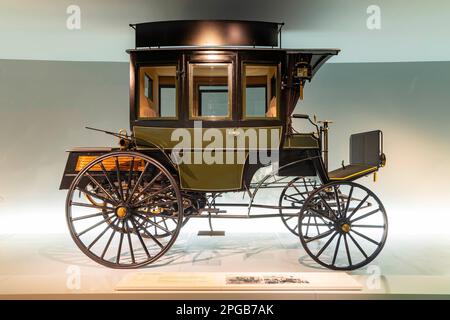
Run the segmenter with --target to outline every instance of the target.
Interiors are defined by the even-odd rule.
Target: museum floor
[[[266,291],[225,292],[221,291],[124,292],[115,291],[116,284],[127,274],[139,272],[320,272],[330,272],[317,266],[305,254],[296,237],[288,233],[237,233],[227,232],[226,237],[197,237],[195,233],[182,232],[174,246],[163,260],[155,266],[134,270],[113,270],[97,265],[84,256],[76,247],[68,234],[0,235],[0,299],[26,298],[35,299],[62,298],[69,299],[101,298],[116,299],[128,298],[141,299],[319,299],[351,298],[355,299],[402,298],[450,298],[450,238],[435,237],[391,236],[380,256],[371,264],[375,269],[365,269],[350,273],[364,288],[359,291],[344,292],[330,291],[280,291],[276,292]],[[68,284],[68,278],[74,270],[79,270],[80,278],[79,289]],[[373,282],[370,273],[380,269],[381,281]]]

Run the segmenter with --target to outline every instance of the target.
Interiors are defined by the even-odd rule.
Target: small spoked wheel
[[[80,249],[93,260],[105,266],[115,268],[134,268],[149,264],[157,260],[168,251],[176,239],[183,223],[183,204],[181,194],[176,180],[166,168],[157,161],[145,155],[135,152],[127,152],[113,152],[99,157],[88,164],[80,171],[72,183],[67,196],[66,205],[66,218],[72,238]]]
[[[296,177],[289,182],[284,188],[280,196],[279,201],[279,210],[280,216],[284,224],[290,232],[299,237],[298,228],[298,217],[302,207],[306,200],[312,192],[312,191],[318,187],[317,181],[300,177]]]
[[[310,257],[322,266],[335,270],[353,270],[364,266],[371,262],[381,251],[385,243],[388,230],[388,223],[385,209],[381,202],[375,194],[364,186],[351,182],[333,182],[316,189],[305,201],[298,220],[300,241]]]

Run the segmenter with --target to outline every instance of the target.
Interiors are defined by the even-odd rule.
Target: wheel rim
[[[388,229],[388,223],[385,209],[381,202],[375,194],[365,187],[352,182],[334,182],[321,187],[314,191],[306,201],[302,209],[298,220],[299,226],[299,236],[303,246],[311,258],[324,267],[336,270],[354,270],[370,263],[381,251],[386,241]]]
[[[281,219],[289,231],[295,235],[299,237],[298,228],[298,215],[302,209],[303,205],[311,192],[317,187],[317,181],[313,180],[306,179],[301,177],[296,177],[288,183],[281,193],[279,200],[279,211]],[[293,216],[294,213],[297,216]]]
[[[99,157],[82,169],[72,183],[67,196],[66,205],[66,217],[71,235],[78,247],[88,256],[95,261],[103,265],[114,268],[134,268],[154,262],[167,252],[176,239],[183,223],[183,217],[182,202],[181,194],[176,181],[167,169],[155,160],[147,156],[134,152],[115,152]]]

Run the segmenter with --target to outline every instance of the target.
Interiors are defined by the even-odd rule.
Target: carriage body
[[[166,156],[161,156],[161,151],[169,156],[179,142],[173,136],[175,130],[182,128],[188,129],[193,139],[195,130],[203,137],[209,129],[218,129],[223,140],[215,151],[223,151],[223,160],[215,164],[193,163],[177,166],[181,189],[206,192],[239,191],[249,187],[254,173],[265,164],[261,161],[249,161],[250,153],[260,151],[260,136],[267,136],[267,152],[278,152],[280,167],[303,158],[318,158],[305,161],[289,169],[285,174],[300,176],[314,176],[318,172],[325,181],[327,177],[321,162],[321,145],[320,136],[315,132],[290,133],[290,118],[298,99],[299,91],[298,82],[303,80],[297,77],[298,68],[308,68],[309,80],[330,57],[337,54],[339,50],[300,50],[196,47],[195,48],[129,50],[130,58],[130,129],[136,140],[137,150],[163,161],[168,167],[172,167]],[[197,98],[190,96],[195,88],[198,93],[201,87],[204,101],[210,93],[209,88],[226,87],[227,103],[225,108],[222,103],[217,103],[218,110],[207,110],[212,114],[221,114],[203,116],[193,113],[203,110],[193,110],[193,100]],[[76,149],[73,156],[74,160],[66,170],[72,175],[78,172],[94,150],[89,149],[86,158],[77,159],[82,155],[80,149]],[[252,107],[258,102],[265,105],[263,110],[252,110],[253,115],[245,115],[249,108],[245,108],[248,93],[253,93]],[[242,151],[246,161],[228,164],[225,160],[227,154],[233,153]],[[256,148],[245,138],[244,145],[240,145],[235,132],[240,132],[247,137],[256,133]],[[211,142],[201,138],[202,145],[197,146],[191,145],[192,152],[203,152]],[[269,118],[266,114],[271,102],[276,99],[275,109]],[[198,67],[203,76],[194,77],[189,73],[194,71],[193,66]],[[227,76],[214,76],[215,69],[226,70]],[[71,179],[68,175],[63,182],[62,188],[70,187]],[[201,80],[214,83],[210,87],[198,84]],[[248,67],[255,76],[246,76],[245,71]],[[98,155],[110,151],[99,148]],[[227,138],[233,137],[233,143],[227,145]],[[164,98],[175,105],[164,105]],[[212,180],[210,176],[222,177]],[[271,135],[278,136],[271,140]],[[198,105],[199,109],[207,107]]]
[[[250,209],[259,205],[253,200],[257,192],[268,186],[278,186],[282,190],[279,204],[264,207],[277,211],[267,217],[281,216],[289,230],[302,238],[299,226],[289,226],[287,219],[297,218],[309,195],[322,196],[307,178],[316,177],[320,186],[348,183],[363,176],[377,172],[384,163],[381,131],[374,131],[351,136],[350,164],[329,173],[327,166],[328,122],[318,124],[305,115],[292,115],[305,87],[328,59],[339,53],[339,49],[281,49],[281,25],[276,23],[237,21],[177,21],[132,25],[136,30],[136,48],[127,51],[130,56],[130,134],[119,134],[120,146],[116,148],[78,148],[70,150],[60,189],[69,189],[66,207],[69,225],[73,238],[84,252],[100,263],[113,267],[134,267],[155,261],[171,246],[185,219],[218,217],[221,212],[215,198],[225,192],[245,192],[251,198],[243,207],[249,209],[247,214],[234,217],[250,217]],[[79,206],[100,210],[103,222],[120,235],[120,246],[115,263],[104,259],[109,243],[101,256],[89,251],[101,236],[87,247],[80,242],[81,233],[76,231],[72,223],[94,214],[74,216],[71,208],[74,203]],[[149,259],[138,263],[133,255],[128,263],[119,263],[124,234],[131,243],[133,233],[144,247],[143,239],[170,238],[163,247],[156,241],[161,250],[152,256],[144,249]],[[287,207],[283,203],[290,188],[299,188],[305,186],[301,201],[293,202]],[[313,132],[295,130],[292,125],[292,117],[312,123]],[[148,213],[153,219],[162,218],[164,234],[149,234],[148,226],[155,227],[156,220],[148,221]],[[255,172],[264,167],[275,165],[275,170],[255,183]],[[75,190],[83,193],[89,201],[85,204],[73,200]],[[129,203],[134,201],[146,207],[140,211]],[[158,205],[147,203],[152,196],[159,199]],[[166,225],[169,219],[176,221],[172,229]],[[329,188],[321,188],[328,195],[334,196]],[[349,224],[348,220],[341,220],[338,227]],[[346,197],[336,194],[335,203]],[[283,208],[295,210],[283,215]],[[170,195],[158,191],[172,189]],[[166,176],[165,183],[159,178],[161,174]],[[350,262],[349,268],[361,266]],[[355,187],[351,185],[349,200]],[[268,183],[276,175],[276,181]],[[335,268],[334,263],[326,267]]]

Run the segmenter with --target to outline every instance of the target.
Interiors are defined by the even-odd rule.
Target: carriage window
[[[278,114],[277,83],[277,66],[249,65],[245,65],[244,69],[243,84],[243,101],[245,113],[244,112],[246,118],[276,118]]]
[[[190,64],[189,70],[190,82],[189,90],[190,98],[190,107],[191,117],[206,117],[227,118],[231,116],[231,64],[224,63],[216,64],[205,63],[203,64]]]
[[[141,67],[139,73],[140,80],[139,93],[139,118],[177,118],[177,97],[176,74],[176,66],[152,66],[150,67]]]

